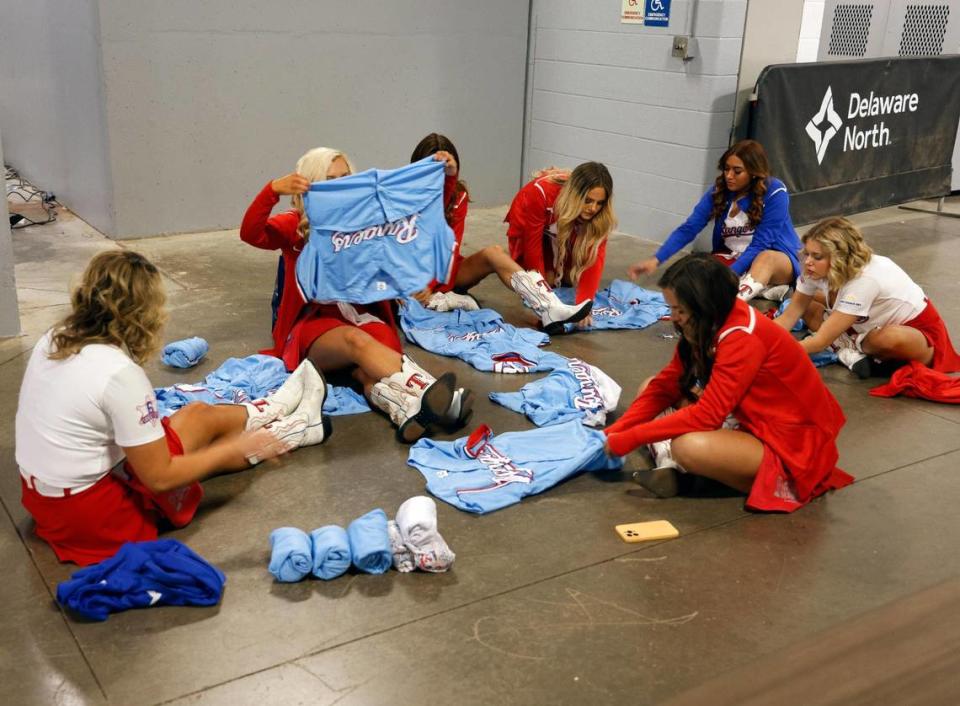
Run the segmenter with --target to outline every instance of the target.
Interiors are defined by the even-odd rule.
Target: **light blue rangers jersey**
[[[155,389],[159,413],[161,417],[169,416],[191,402],[198,401],[213,405],[218,404],[240,404],[269,395],[278,389],[289,376],[282,361],[272,356],[264,355],[252,355],[245,358],[229,358],[202,381],[195,383],[182,383]],[[323,405],[323,412],[332,416],[362,413],[371,411],[367,401],[355,391],[346,387],[335,387],[328,385],[327,395]]]
[[[401,303],[400,324],[407,340],[431,352],[450,357],[460,358],[480,371],[504,373],[526,373],[547,371],[566,366],[566,357],[539,349],[550,340],[546,333],[527,328],[518,328],[505,322],[498,312],[488,309],[474,311],[456,310],[448,312],[438,312],[427,309],[411,298]]]
[[[612,329],[643,329],[669,315],[669,308],[666,304],[662,293],[645,289],[625,280],[614,280],[609,287],[597,292],[591,312],[594,324],[586,330]],[[564,303],[574,304],[575,292],[570,286],[553,290]],[[572,330],[574,325],[567,325],[567,330]]]
[[[607,456],[603,450],[605,437],[602,432],[586,428],[576,420],[532,430],[494,435],[488,426],[482,424],[470,436],[452,441],[436,441],[422,437],[411,449],[407,463],[423,473],[428,490],[438,498],[465,511],[481,514],[493,511],[519,502],[523,497],[539,493],[582,471],[616,470],[622,467],[623,458]]]
[[[394,170],[370,170],[338,179],[313,183],[304,197],[304,208],[310,223],[310,238],[297,260],[296,270],[298,285],[305,300],[321,302],[338,301],[362,304],[403,297],[424,289],[432,280],[445,281],[449,278],[456,238],[445,220],[443,205],[444,164],[430,157]]]
[[[621,387],[600,369],[575,358],[569,358],[563,368],[558,368],[542,379],[527,383],[517,392],[489,394],[490,399],[514,411],[524,414],[535,424],[541,427],[576,420],[587,426],[605,426],[607,413],[614,410],[619,402]]]

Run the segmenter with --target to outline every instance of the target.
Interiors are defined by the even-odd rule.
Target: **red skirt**
[[[344,318],[336,304],[325,304],[310,306],[293,327],[288,335],[281,357],[287,369],[292,371],[307,357],[310,347],[320,336],[340,326],[354,326],[364,331],[380,343],[402,354],[402,347],[392,315],[388,315],[389,323],[379,321],[358,325]],[[362,314],[369,313],[379,317],[383,317],[383,312],[372,310],[371,306],[356,305],[358,312]],[[384,302],[384,309],[389,306]]]
[[[772,512],[791,512],[805,505],[811,500],[827,491],[845,487],[854,481],[853,477],[836,467],[814,487],[809,497],[803,500],[797,494],[795,485],[782,460],[771,447],[764,443],[764,455],[746,502],[746,507],[753,510]]]
[[[954,348],[945,324],[932,302],[928,300],[922,312],[913,319],[902,324],[920,331],[934,351],[934,357],[929,367],[935,370],[947,373],[960,371],[960,356]]]
[[[87,489],[74,495],[68,494],[61,497],[48,497],[31,488],[21,475],[22,504],[35,520],[35,533],[50,545],[60,561],[71,561],[83,567],[112,557],[125,542],[156,540],[157,536],[157,522],[164,516],[179,527],[191,520],[204,493],[197,482],[171,492],[160,494],[151,493],[137,480],[129,465],[124,466],[130,478],[126,480],[111,472]],[[163,424],[167,445],[172,456],[183,455],[183,445],[165,417]]]

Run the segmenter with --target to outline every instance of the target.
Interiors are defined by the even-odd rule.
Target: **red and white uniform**
[[[453,290],[460,265],[464,259],[461,253],[461,248],[464,232],[469,200],[468,192],[464,189],[458,189],[458,175],[446,175],[444,183],[444,212],[447,223],[453,231],[455,236],[455,243],[449,280],[445,283],[433,282],[429,287],[432,292],[447,292]]]
[[[894,260],[874,253],[859,274],[841,287],[831,302],[828,281],[807,278],[802,275],[797,280],[796,291],[811,296],[821,291],[826,301],[826,316],[835,311],[858,317],[851,327],[850,334],[860,348],[864,339],[873,329],[901,324],[919,330],[934,350],[933,369],[943,372],[954,372],[960,370],[960,357],[955,350],[945,324],[933,304],[928,300],[923,291]]]
[[[163,495],[152,494],[137,481],[134,470],[125,464],[122,447],[140,446],[165,437],[172,455],[184,452],[176,433],[160,420],[154,391],[143,370],[115,345],[90,344],[64,360],[50,360],[51,336],[49,331],[35,346],[23,378],[16,416],[16,459],[21,476],[22,503],[35,520],[37,534],[51,544],[59,559],[85,565],[111,557],[124,542],[157,539],[157,521],[162,514],[180,527],[190,521],[203,494],[197,483]]]
[[[747,507],[758,510],[791,512],[827,490],[841,488],[854,479],[835,465],[839,457],[835,441],[845,420],[842,410],[817,373],[808,356],[788,332],[739,299],[716,337],[716,355],[711,375],[698,401],[663,417],[655,418],[666,408],[677,405],[682,399],[679,382],[683,367],[677,353],[617,422],[606,429],[610,451],[621,456],[644,444],[674,438],[690,432],[718,430],[731,412],[740,423],[740,429],[754,436],[763,443],[764,455],[747,501]]]
[[[557,217],[554,211],[554,205],[563,184],[555,182],[551,177],[545,176],[527,183],[516,195],[504,220],[509,224],[507,233],[510,255],[523,269],[539,271],[546,278],[548,269],[557,273],[556,255],[557,251]],[[594,298],[599,287],[605,261],[607,242],[605,237],[598,249],[595,262],[583,271],[576,285],[576,303]],[[574,228],[563,269],[564,273],[569,273],[573,263],[573,251],[577,236],[576,227]]]
[[[338,326],[357,326],[385,345],[399,352],[403,352],[390,302],[379,302],[367,305],[356,305],[344,303],[307,304],[300,293],[296,276],[296,261],[305,244],[298,231],[300,217],[296,211],[290,210],[271,217],[272,208],[280,201],[269,181],[248,208],[241,225],[240,236],[243,241],[261,249],[282,251],[284,266],[284,286],[276,323],[272,331],[274,346],[259,352],[281,358],[288,370],[294,370],[306,356],[310,346],[318,337]]]

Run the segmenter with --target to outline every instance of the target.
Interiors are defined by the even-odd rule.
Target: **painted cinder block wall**
[[[673,1],[669,28],[655,28],[620,23],[620,2],[586,3],[575,0],[533,0],[531,19],[531,44],[528,65],[527,120],[523,166],[525,177],[538,168],[549,165],[572,166],[587,160],[603,161],[613,174],[616,206],[622,232],[662,241],[686,216],[716,174],[715,165],[730,140],[747,1],[729,0]],[[673,35],[685,34],[692,6],[697,5],[693,25],[699,48],[698,57],[686,63],[670,55]]]

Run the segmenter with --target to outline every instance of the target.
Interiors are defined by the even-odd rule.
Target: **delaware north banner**
[[[764,145],[770,158],[772,174],[784,180],[791,194],[791,214],[796,224],[809,223],[824,217],[852,213],[945,194],[950,192],[952,155],[960,118],[960,55],[919,58],[891,58],[817,63],[767,66],[758,78],[750,134]]]

